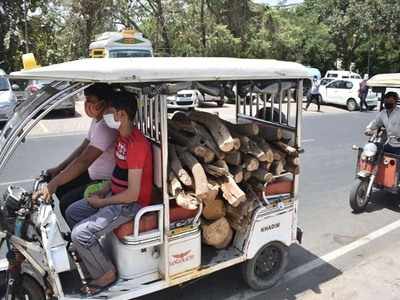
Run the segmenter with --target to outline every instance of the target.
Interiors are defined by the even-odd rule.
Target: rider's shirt
[[[386,130],[387,134],[387,136],[393,136],[400,137],[400,108],[396,107],[389,115],[386,109],[382,110],[377,116],[367,127],[367,129],[374,130],[378,129],[379,127],[384,126]]]
[[[115,149],[115,160],[116,164],[113,173],[111,182],[112,182],[111,188],[113,194],[117,194],[127,189],[128,187],[128,169],[141,169],[142,171],[141,185],[137,203],[138,203],[142,206],[146,206],[150,204],[152,195],[153,177],[152,153],[150,144],[140,131],[136,128],[134,128],[130,136],[124,137],[118,136]]]
[[[102,154],[89,166],[88,171],[89,175],[92,180],[102,180],[107,179],[108,181],[111,177],[113,168],[115,164],[114,155],[115,143],[118,132],[117,130],[109,128],[105,123],[104,119],[97,121],[93,119],[87,137],[90,145],[102,151]]]

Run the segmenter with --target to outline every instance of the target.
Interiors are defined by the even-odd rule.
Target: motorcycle
[[[384,190],[393,193],[399,193],[399,176],[400,156],[392,153],[385,152],[385,145],[396,145],[400,146],[400,139],[395,136],[387,136],[385,129],[381,128],[371,136],[367,144],[363,147],[353,146],[353,150],[359,151],[358,152],[356,171],[356,178],[350,193],[349,203],[355,213],[360,213],[364,211],[370,201],[372,192],[375,190]]]
[[[6,257],[9,265],[6,276],[5,299],[49,299],[48,291],[56,290],[60,283],[53,279],[52,272],[60,272],[70,270],[70,263],[67,251],[67,243],[64,239],[58,224],[56,215],[53,210],[53,204],[45,202],[41,197],[35,197],[42,185],[48,183],[49,177],[43,171],[40,176],[35,179],[32,191],[28,192],[21,187],[11,186],[6,190],[0,203],[0,248],[5,241],[8,249]]]

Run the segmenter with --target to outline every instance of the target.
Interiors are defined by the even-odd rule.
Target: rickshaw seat
[[[189,210],[181,207],[172,202],[170,208],[170,223],[174,222],[189,219],[195,217],[198,211],[196,210]],[[158,228],[158,218],[157,213],[152,213],[154,212],[143,215],[140,221],[139,233],[153,230]],[[133,234],[134,230],[134,219],[124,224],[114,230],[114,234],[121,240],[125,237]]]

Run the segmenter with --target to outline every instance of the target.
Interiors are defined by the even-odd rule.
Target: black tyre
[[[222,100],[223,101],[218,101],[217,103],[218,107],[223,107],[224,105],[224,101]]]
[[[44,300],[46,299],[44,291],[40,285],[32,277],[28,276],[23,276],[22,280],[22,284],[20,289],[16,289],[21,293],[17,295],[15,295],[15,299],[18,300]]]
[[[270,288],[276,284],[280,280],[284,273],[289,260],[288,255],[288,248],[279,242],[272,242],[262,247],[252,259],[245,262],[242,266],[243,279],[253,290],[261,290]]]
[[[368,182],[369,181],[365,180],[356,179],[354,183],[350,192],[350,196],[349,201],[351,207],[355,213],[360,213],[364,211],[365,211],[369,201],[370,200],[366,198],[366,195],[368,187]]]
[[[368,110],[372,111],[375,110],[376,106],[374,105],[375,106],[370,106],[369,105]]]
[[[352,99],[348,99],[347,102],[346,107],[347,105],[347,110],[350,111],[354,111],[358,108],[358,104],[357,104],[356,100],[351,98]]]

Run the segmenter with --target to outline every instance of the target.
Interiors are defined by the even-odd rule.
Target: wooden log
[[[250,122],[252,123],[248,123],[234,124],[227,121],[224,121],[224,123],[232,133],[232,135],[239,136],[237,135],[250,136],[255,136],[259,134],[259,127],[256,123]]]
[[[252,176],[247,182],[255,191],[260,192],[264,191],[265,187],[265,184],[262,182],[258,180]]]
[[[169,155],[168,155],[170,167],[172,170],[177,176],[182,183],[186,186],[191,186],[194,184],[193,183],[192,179],[188,173],[182,166],[181,162],[178,157],[176,152],[176,148],[174,144],[169,144],[168,147],[169,151]]]
[[[251,218],[255,209],[259,206],[259,203],[253,199],[248,199],[248,201],[242,202],[238,207],[226,206],[226,217],[231,227],[237,231],[242,232],[246,231],[251,222]]]
[[[191,172],[193,176],[194,180],[195,194],[200,200],[202,200],[209,196],[208,182],[207,177],[204,170],[202,166],[196,158],[190,153],[186,151],[181,148],[177,148],[177,153],[183,165],[187,167]]]
[[[285,162],[284,160],[280,160],[278,161],[274,161],[271,166],[271,170],[274,176],[275,175],[281,175],[285,170]]]
[[[226,248],[230,243],[233,237],[233,232],[226,218],[223,217],[215,221],[210,224],[202,224],[202,237],[205,244],[212,246],[218,249]]]
[[[286,171],[287,171],[295,175],[301,174],[300,173],[300,169],[299,165],[294,165],[290,163],[287,163],[285,166]]]
[[[272,147],[274,161],[279,161],[285,159],[287,155],[286,154],[286,153],[274,147]]]
[[[224,152],[228,152],[232,150],[234,146],[234,142],[232,137],[228,129],[218,117],[218,116],[203,112],[197,111],[193,111],[189,113],[189,117],[193,120],[202,124],[209,130],[220,150]]]
[[[238,166],[242,164],[242,156],[241,152],[237,151],[232,152],[228,153],[227,153],[225,157],[225,161],[229,164]]]
[[[265,140],[265,139],[259,136],[255,136],[257,137],[253,137],[254,140],[265,154],[266,158],[265,162],[269,162],[271,163],[274,159],[274,155],[271,147]]]
[[[260,135],[269,142],[272,142],[281,140],[283,137],[283,130],[280,128],[276,128],[271,126],[265,125],[267,126],[260,127]]]
[[[234,146],[235,147],[233,147],[235,151],[240,149],[241,145],[241,141],[240,138],[236,137],[234,139],[233,137]]]
[[[273,174],[268,172],[268,171],[261,168],[260,168],[256,170],[251,175],[259,181],[264,183],[268,183],[272,181],[273,179]]]
[[[219,167],[224,169],[225,171],[229,173],[230,171],[228,164],[223,160],[219,160],[215,162],[215,165]]]
[[[240,166],[231,166],[230,171],[236,183],[241,183],[243,180],[243,168]]]
[[[293,156],[298,154],[297,149],[282,142],[283,141],[278,141],[273,143],[276,147],[284,152],[289,155]]]
[[[229,171],[226,171],[226,169],[210,164],[203,164],[203,169],[204,167],[205,172],[215,177],[225,177],[230,175]]]
[[[258,159],[257,159],[250,155],[245,154],[243,158],[243,162],[245,167],[248,171],[254,171],[258,169],[259,167],[259,163]]]
[[[286,163],[294,166],[298,166],[300,165],[300,161],[299,157],[287,157],[286,159]]]
[[[214,152],[216,157],[219,159],[224,159],[225,155],[218,147],[215,142],[213,138],[207,129],[202,125],[196,122],[192,121],[192,125],[196,133],[200,138],[202,143]]]
[[[252,172],[247,170],[248,169],[243,169],[243,181],[247,182],[251,177],[252,176]]]
[[[196,197],[190,194],[185,193],[180,182],[176,176],[173,171],[170,171],[168,177],[169,185],[168,185],[171,196],[175,197],[177,205],[178,205],[186,209],[193,210],[197,209],[200,202]]]
[[[207,199],[203,201],[203,209],[202,216],[206,219],[211,221],[220,219],[221,218],[225,216],[226,212],[225,207],[224,200],[220,199],[221,198],[217,198],[213,200]]]
[[[187,147],[193,154],[200,158],[205,162],[210,162],[214,160],[215,156],[214,152],[202,144],[201,145],[200,136],[190,136],[186,135],[181,132],[172,124],[170,119],[168,124],[169,128],[168,133],[172,140],[181,146]]]
[[[268,162],[260,162],[259,169],[262,169],[268,172],[270,171],[272,163]]]
[[[223,194],[223,198],[228,201],[229,204],[235,207],[239,205],[242,202],[246,201],[246,195],[240,188],[235,181],[230,175],[229,177],[222,179],[220,179],[221,190]]]

